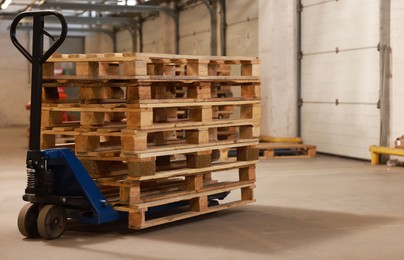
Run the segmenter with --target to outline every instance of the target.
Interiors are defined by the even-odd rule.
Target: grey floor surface
[[[260,259],[404,259],[404,168],[388,168],[384,166],[372,166],[366,162],[319,155],[316,159],[279,159],[262,161],[258,164],[257,176],[256,203],[241,207],[142,231],[127,230],[125,222],[96,226],[69,224],[68,229],[63,237],[57,240],[47,241],[40,239],[27,240],[22,237],[17,229],[16,222],[19,210],[25,203],[20,199],[26,184],[25,169],[25,157],[26,141],[24,128],[0,128],[0,259]]]

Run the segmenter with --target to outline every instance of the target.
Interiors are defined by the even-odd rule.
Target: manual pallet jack
[[[67,24],[63,15],[55,11],[29,11],[17,15],[11,24],[10,33],[11,40],[16,47],[32,64],[31,109],[30,124],[29,147],[26,158],[27,176],[27,186],[22,200],[30,202],[22,208],[18,217],[18,228],[22,235],[31,238],[40,236],[46,239],[54,239],[60,237],[66,228],[67,218],[77,219],[81,222],[99,224],[114,221],[126,217],[124,213],[113,210],[107,203],[107,201],[78,159],[70,149],[56,149],[40,150],[41,105],[42,91],[42,70],[43,64],[56,50],[63,42],[67,35]],[[33,32],[32,55],[17,41],[16,32],[18,23],[24,18],[33,17]],[[61,22],[61,32],[59,37],[44,54],[43,49],[44,34],[55,40],[44,28],[45,16],[54,16]]]
[[[60,12],[50,11],[29,11],[21,13],[15,17],[10,28],[11,41],[16,47],[32,64],[31,107],[29,145],[26,158],[27,184],[23,200],[29,202],[21,210],[18,217],[18,228],[21,234],[29,238],[42,237],[46,239],[57,239],[66,231],[67,219],[75,219],[81,223],[94,224],[100,224],[120,220],[128,217],[127,212],[116,211],[109,205],[107,200],[73,152],[69,149],[59,148],[40,150],[40,141],[42,94],[42,72],[45,61],[60,47],[67,35],[67,22]],[[18,42],[16,35],[17,26],[23,18],[33,18],[33,32],[32,55]],[[46,52],[43,51],[44,35],[56,40],[44,29],[45,17],[54,15],[61,23],[61,32],[58,38]],[[160,206],[153,207],[147,211],[151,213],[190,205],[187,200]],[[217,199],[224,199],[229,193],[225,192],[208,196],[209,205],[218,205]]]

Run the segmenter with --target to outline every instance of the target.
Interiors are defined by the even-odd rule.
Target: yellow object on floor
[[[389,147],[385,147],[372,145],[372,146],[369,147],[369,151],[371,152],[371,163],[372,165],[376,165],[380,163],[380,155],[383,154],[399,156],[404,156],[404,149],[395,148]]]

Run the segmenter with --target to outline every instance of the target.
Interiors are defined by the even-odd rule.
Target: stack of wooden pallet
[[[116,210],[129,212],[129,228],[139,229],[254,202],[253,192],[255,185],[255,165],[258,159],[258,150],[260,111],[259,61],[255,58],[237,57],[214,57],[134,53],[115,53],[113,54],[53,55],[44,65],[42,124],[41,144],[43,149],[64,146],[72,149],[107,197],[109,202]],[[79,94],[77,98],[59,99],[57,87],[78,88]],[[151,212],[174,203],[185,207],[153,218]],[[220,149],[237,149],[237,157],[232,160],[218,160]],[[61,66],[76,66],[76,75],[54,75],[54,69]],[[62,112],[73,112],[80,113],[80,122],[62,122]],[[215,199],[221,199],[234,190],[242,195],[235,199],[218,204]],[[76,142],[70,144],[56,144],[57,135],[72,136]],[[228,179],[224,178],[223,171],[227,173]]]

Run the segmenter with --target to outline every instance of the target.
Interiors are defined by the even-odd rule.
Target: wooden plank
[[[134,82],[142,82],[146,83],[155,82],[177,82],[190,83],[202,81],[218,82],[251,83],[255,82],[258,83],[260,78],[256,76],[173,76],[157,75],[137,76],[115,75],[84,76],[82,75],[58,75],[50,76],[46,75],[42,78],[45,80],[61,80],[61,83],[71,80],[73,84],[74,81],[80,82],[81,81],[96,82],[103,82],[111,80],[127,81]]]
[[[159,196],[162,198],[148,201],[131,205],[131,208],[136,209],[143,209],[156,206],[163,205],[175,202],[192,199],[198,197],[211,195],[229,191],[236,190],[248,187],[254,187],[254,182],[243,182],[234,182],[227,184],[219,184],[212,188],[204,188],[197,192],[195,191],[189,191],[185,194],[180,196],[176,196],[165,198],[163,196]]]
[[[173,222],[205,214],[213,213],[218,211],[246,205],[255,202],[255,200],[247,201],[249,200],[241,200],[233,202],[232,202],[210,207],[203,211],[189,211],[176,214],[165,217],[157,218],[142,222],[142,224],[138,227],[134,227],[130,225],[129,224],[129,228],[140,229],[142,229]],[[115,209],[120,210],[120,207]]]
[[[251,170],[257,161],[234,161],[228,160],[228,162],[224,162],[216,163],[209,167],[199,168],[190,168],[182,167],[181,169],[167,170],[158,172],[154,175],[142,176],[133,177],[135,176],[128,176],[126,171],[119,170],[109,175],[114,176],[109,179],[106,177],[101,178],[97,178],[97,183],[107,186],[128,187],[132,186],[131,182],[141,182],[153,180],[165,179],[182,176],[183,177],[189,176],[197,174],[203,174],[215,172],[220,171],[226,171],[234,169],[239,169],[240,175],[240,180],[244,181],[255,180],[255,171],[251,171]]]
[[[46,62],[65,62],[92,61],[96,62],[105,61],[120,61],[143,60],[147,61],[152,59],[157,60],[169,60],[175,63],[185,63],[186,60],[206,60],[212,62],[216,61],[217,62],[230,62],[239,61],[239,63],[251,64],[255,64],[259,63],[259,59],[256,57],[234,56],[208,56],[186,55],[169,54],[151,53],[145,53],[128,52],[124,53],[116,53],[104,54],[100,53],[88,54],[53,54]]]
[[[258,143],[256,139],[247,139],[245,140],[223,141],[208,143],[210,144],[189,144],[178,147],[178,146],[159,148],[151,148],[144,152],[136,153],[139,158],[146,158],[152,156],[174,155],[176,154],[191,153],[205,151],[209,148],[210,150],[217,149],[231,148],[242,147],[250,145],[254,145]]]
[[[90,153],[78,153],[77,155],[79,159],[107,161],[129,161],[137,159],[145,159],[156,156],[174,155],[198,152],[210,150],[233,149],[239,147],[254,145],[258,144],[258,140],[254,139],[255,140],[243,140],[221,141],[206,145],[195,148],[194,145],[188,145],[189,148],[183,147],[179,151],[176,146],[166,147],[164,149],[160,148],[151,148],[146,151],[142,152],[133,152],[131,156],[126,155],[122,154],[118,157],[119,151],[119,146],[116,151],[109,150],[104,153],[102,151],[98,152]]]
[[[200,130],[215,128],[246,126],[247,127],[252,125],[254,130],[260,128],[256,125],[260,122],[257,120],[216,120],[209,123],[199,124],[194,122],[190,122],[178,121],[178,123],[165,123],[155,124],[150,127],[144,127],[140,130],[129,130],[133,134],[138,134],[146,132],[149,133],[164,131],[185,130],[202,129]],[[102,126],[97,127],[97,129],[84,132],[73,131],[70,127],[57,126],[50,129],[43,129],[41,133],[48,134],[54,134],[77,135],[100,136],[120,136],[124,135],[126,130],[124,129],[125,125],[124,123],[111,125],[106,123]],[[257,137],[257,134],[253,134],[254,137]],[[80,125],[74,124],[78,127]]]
[[[260,104],[260,100],[239,100],[223,101],[191,102],[187,101],[182,103],[181,100],[175,100],[177,101],[172,103],[168,102],[167,103],[137,104],[123,104],[125,103],[117,104],[56,104],[52,106],[49,104],[43,106],[42,109],[44,111],[58,111],[81,112],[131,112],[132,109],[147,108],[160,108],[183,107],[198,107],[221,106],[234,106],[251,105],[251,106]]]
[[[250,166],[258,161],[244,161],[240,162],[234,161],[236,162],[230,162],[216,163],[209,167],[201,168],[185,168],[174,170],[159,172],[152,176],[143,176],[135,178],[136,177],[129,177],[128,180],[134,180],[143,181],[161,179],[165,178],[169,178],[179,176],[184,176],[196,174],[201,173],[221,171],[235,169]]]

